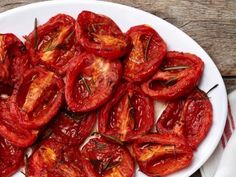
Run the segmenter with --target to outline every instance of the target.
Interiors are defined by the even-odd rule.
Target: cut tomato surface
[[[90,139],[88,143],[83,146],[82,150],[82,154],[92,165],[92,169],[90,169],[94,172],[95,171],[97,176],[108,177],[114,176],[125,177],[133,177],[134,175],[134,162],[130,155],[128,150],[126,148],[114,143],[103,137],[92,137],[94,138]]]
[[[14,115],[19,118],[19,124],[23,127],[29,129],[33,129],[38,128],[46,124],[51,120],[53,116],[55,116],[61,105],[63,100],[64,86],[63,81],[52,72],[47,71],[39,67],[35,67],[32,69],[27,71],[24,76],[21,80],[17,85],[12,97],[11,98],[11,110]]]
[[[129,83],[122,83],[117,89],[117,91],[112,99],[100,110],[98,123],[99,131],[104,134],[113,136],[123,141],[130,141],[148,132],[152,127],[154,123],[154,109],[153,100],[144,94],[139,87]]]
[[[187,144],[184,139],[179,137],[175,135],[167,134],[160,135],[156,134],[150,134],[142,137],[137,140],[132,146],[132,152],[142,172],[149,176],[165,176],[179,170],[184,168],[190,165],[191,161],[192,161],[193,153],[191,149]]]
[[[10,142],[2,137],[0,137],[0,176],[3,177],[9,177],[13,175],[23,164],[24,154],[24,149],[16,147]]]
[[[117,60],[113,61],[106,60],[93,54],[88,53],[84,53],[78,57],[76,61],[70,67],[67,73],[67,76],[65,88],[65,96],[69,109],[75,112],[84,112],[96,109],[106,102],[110,97],[121,78],[122,67],[120,61]]]
[[[29,52],[32,59],[32,63],[36,64],[40,63],[44,65],[49,69],[59,74],[64,75],[69,64],[72,58],[76,55],[80,53],[82,49],[75,39],[75,31],[74,27],[75,21],[72,17],[64,14],[59,14],[49,19],[49,21],[44,24],[37,27],[37,18],[35,24],[35,29],[27,36],[25,36],[26,40],[25,44]]]
[[[102,15],[97,14],[89,11],[82,11],[79,15],[77,19],[76,26],[76,35],[77,39],[86,50],[94,53],[102,57],[110,59],[116,59],[124,55],[127,51],[130,45],[130,38],[123,33],[122,32],[115,22],[110,19],[109,17]]]
[[[146,82],[142,84],[142,90],[148,95],[156,99],[164,101],[174,100],[186,95],[194,89],[198,83],[201,77],[204,65],[201,59],[195,55],[187,53],[173,52],[168,52],[160,68],[154,75],[153,77]]]
[[[165,55],[166,55],[167,47],[165,43],[158,33],[153,29],[150,27],[146,25],[138,25],[140,26],[135,26],[130,28],[127,33],[127,35],[131,37],[132,41],[132,48],[130,52],[127,56],[124,61],[124,78],[129,81],[134,82],[143,81],[147,79],[153,75],[157,70],[162,62]]]

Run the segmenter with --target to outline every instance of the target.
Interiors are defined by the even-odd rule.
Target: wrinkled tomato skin
[[[160,65],[167,51],[167,46],[164,41],[161,37],[155,30],[150,27],[146,25],[138,25],[140,26],[135,26],[130,28],[127,33],[127,35],[131,37],[132,41],[132,48],[127,56],[124,61],[124,78],[130,82],[140,82],[145,80],[149,78],[156,72]]]
[[[26,40],[25,44],[27,48],[32,59],[32,63],[35,65],[40,64],[44,65],[50,70],[55,72],[60,75],[64,75],[67,69],[72,58],[76,55],[80,54],[83,49],[75,40],[75,28],[74,30],[75,20],[71,16],[64,14],[59,14],[49,19],[45,24],[39,26],[35,29],[27,36],[26,35]],[[36,42],[37,39],[37,44]]]
[[[14,34],[10,33],[5,33],[7,34],[0,34],[0,82],[11,84],[13,85],[14,84],[18,81],[21,76],[30,66],[29,59],[29,55],[28,57],[27,52],[24,45]]]
[[[48,139],[41,142],[41,143],[33,152],[28,161],[28,176],[31,177],[69,177],[67,176],[74,177],[89,177],[84,170],[84,164],[81,162],[85,161],[82,157],[80,153],[79,147],[75,146],[68,146],[64,144],[58,142],[52,139]]]
[[[54,123],[53,121],[51,129],[52,133],[51,138],[52,138],[61,143],[71,146],[77,146],[83,143],[85,139],[89,136],[94,127],[96,120],[96,114],[94,113],[87,113],[79,115],[74,113],[69,113],[71,114],[65,113],[60,113],[57,117]]]
[[[66,77],[65,92],[65,96],[67,104],[70,110],[77,112],[85,112],[89,111],[94,110],[104,104],[111,96],[115,88],[119,82],[121,78],[122,68],[120,61],[116,60],[112,61],[106,60],[93,54],[89,53],[84,53],[78,57],[71,65],[67,73]]]
[[[125,54],[129,48],[130,46],[130,38],[124,34],[122,32],[115,22],[108,17],[103,15],[101,15],[88,11],[82,11],[79,15],[76,22],[76,38],[87,51],[94,53],[99,56],[109,59],[115,59],[119,58]]]
[[[117,89],[116,93],[115,93],[113,98],[104,106],[102,108],[99,113],[98,126],[99,132],[104,134],[113,136],[123,141],[133,141],[138,137],[148,132],[152,127],[154,123],[154,104],[152,99],[145,95],[139,87],[134,85],[130,83],[122,83]]]
[[[172,134],[165,134],[161,135],[157,134],[148,134],[150,135],[145,135],[137,140],[132,146],[131,150],[142,172],[149,176],[165,176],[172,173],[184,168],[190,165],[193,157],[193,152],[191,148],[187,144],[184,139]]]
[[[13,175],[23,164],[24,153],[24,149],[13,146],[10,142],[2,137],[0,137],[0,154],[1,158],[0,163],[0,176],[3,177],[9,177]]]
[[[195,150],[202,141],[205,138],[211,127],[213,119],[213,110],[212,105],[206,93],[199,89],[195,89],[187,98],[183,109],[183,117],[185,117],[186,125],[185,124],[186,130],[186,137],[189,145]]]
[[[112,176],[127,177],[133,177],[134,175],[134,162],[129,152],[126,148],[112,142],[108,140],[103,137],[93,137],[93,138],[89,140],[89,142],[84,145],[82,149],[82,154],[85,158],[87,160],[92,164],[92,168],[89,168],[99,176],[108,177]]]
[[[18,121],[18,117],[17,117],[10,112],[10,104],[8,100],[0,100],[0,111],[1,109],[0,116],[0,135],[11,142],[14,146],[21,147],[28,147],[34,143],[37,137],[38,131],[36,130],[28,130],[19,125]]]
[[[11,110],[14,115],[19,118],[19,124],[23,127],[29,129],[36,129],[48,123],[56,114],[62,104],[64,91],[64,83],[61,78],[58,77],[52,72],[47,71],[39,67],[34,67],[26,72],[20,81],[16,86],[11,99]]]
[[[148,95],[158,100],[165,101],[169,101],[177,99],[188,94],[195,88],[199,81],[203,72],[204,64],[200,58],[192,54],[173,51],[168,52],[160,68],[152,77],[152,78],[145,82],[141,86],[142,90]],[[178,66],[183,67],[183,66],[186,68],[178,69],[169,69]]]

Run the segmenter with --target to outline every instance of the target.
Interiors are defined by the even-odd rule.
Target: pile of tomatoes
[[[53,17],[45,24],[38,26],[36,18],[34,30],[28,35],[24,36],[26,42],[22,42],[13,34],[0,34],[0,177],[12,176],[20,167],[25,166],[23,173],[29,177],[96,177],[100,176],[121,177],[131,177],[135,175],[135,162],[137,162],[141,171],[149,176],[164,176],[191,165],[193,153],[206,135],[212,123],[212,106],[206,93],[196,87],[202,75],[204,64],[200,58],[192,54],[173,51],[167,51],[167,46],[159,34],[148,25],[142,25],[131,27],[126,33],[122,32],[115,22],[106,16],[87,11],[82,11],[76,20],[66,14],[59,14]],[[155,121],[154,100],[166,102],[167,106],[156,123]],[[32,151],[29,157],[27,150],[31,147]]]

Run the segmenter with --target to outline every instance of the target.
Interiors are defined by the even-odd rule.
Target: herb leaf
[[[83,84],[90,95],[92,92],[84,77],[82,75],[78,76],[80,77],[80,79],[83,83]]]
[[[38,35],[37,30],[38,22],[37,18],[35,18],[34,25],[34,49],[36,50],[38,46]]]
[[[147,39],[145,48],[144,53],[144,60],[147,61],[148,61],[147,54],[148,54],[148,50],[150,45],[151,39],[152,39],[154,34],[150,35]]]
[[[182,65],[184,66],[180,66],[166,67],[160,69],[164,71],[178,70],[190,68],[188,67],[190,66],[186,66]]]
[[[120,145],[124,145],[124,143],[115,137],[114,136],[106,135],[102,133],[98,132],[94,132],[90,135],[92,136],[97,135],[101,135],[101,136],[111,140],[115,142]]]
[[[218,84],[215,85],[207,91],[207,94],[213,90],[220,85]]]
[[[25,161],[25,174],[24,172],[25,176],[26,177],[28,177],[28,172],[29,166],[28,155],[26,154],[24,159]]]

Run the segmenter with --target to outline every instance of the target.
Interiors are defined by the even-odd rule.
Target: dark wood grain
[[[164,19],[181,29],[194,39],[204,48],[214,61],[222,74],[228,91],[229,92],[236,89],[236,0],[163,0],[107,0],[109,1],[123,4],[135,7],[147,11]],[[39,2],[39,0],[0,0],[0,12],[34,2]],[[199,170],[193,175],[190,177],[201,177]]]

